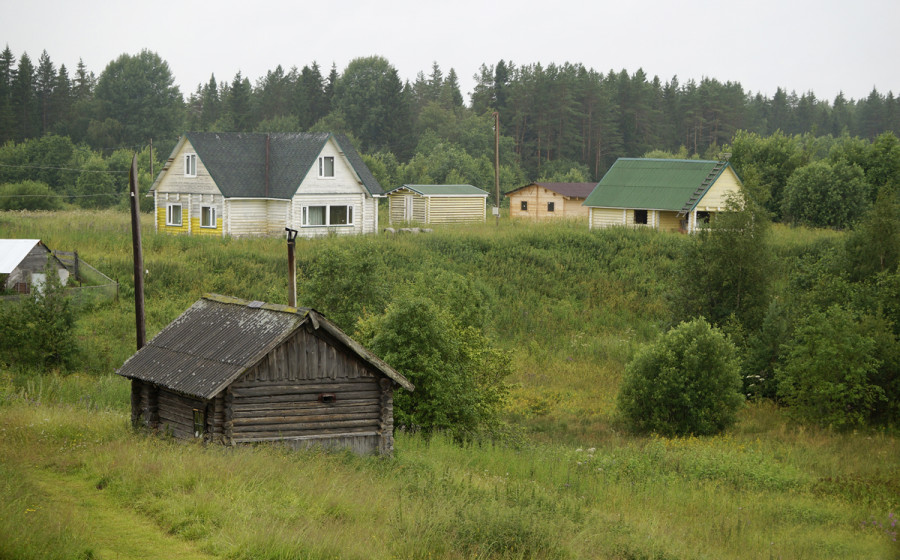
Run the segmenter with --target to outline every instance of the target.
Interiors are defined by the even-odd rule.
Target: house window
[[[698,211],[696,214],[696,221],[698,226],[708,226],[710,222],[711,214],[707,211]]]
[[[553,202],[548,202],[547,205],[547,211],[552,213],[553,212],[555,211],[555,203]]]
[[[215,228],[217,224],[216,223],[216,211],[215,207],[211,206],[202,206],[201,209],[200,226],[204,228]]]
[[[648,224],[648,210],[634,210],[634,223],[644,225]]]
[[[182,226],[182,204],[167,204],[166,225],[169,226]]]
[[[319,158],[319,172],[318,176],[321,178],[334,178],[334,157],[330,156],[324,156]]]
[[[349,205],[322,205],[318,206],[307,206],[302,208],[302,227],[331,226],[349,226],[353,225],[353,206]]]
[[[527,201],[521,201],[521,211],[527,211],[528,209],[528,205]]]
[[[193,409],[193,434],[195,438],[201,437],[205,432],[206,417],[205,410]]]
[[[196,162],[196,154],[191,153],[189,154],[185,154],[185,177],[197,177]]]

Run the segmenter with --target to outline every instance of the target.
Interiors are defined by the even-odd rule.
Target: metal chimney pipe
[[[287,235],[288,261],[289,275],[289,284],[288,305],[292,307],[297,307],[296,286],[296,273],[295,250],[295,241],[298,231],[290,228],[285,228]]]

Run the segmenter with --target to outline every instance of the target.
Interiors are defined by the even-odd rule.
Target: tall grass
[[[581,224],[510,223],[438,228],[431,234],[316,239],[299,241],[300,303],[310,306],[307,272],[328,252],[344,252],[378,269],[388,294],[400,294],[410,282],[427,291],[436,279],[461,275],[478,288],[486,303],[486,330],[513,355],[515,370],[508,418],[527,434],[519,446],[458,446],[444,439],[398,433],[394,460],[337,453],[294,452],[270,446],[227,448],[184,444],[133,432],[128,425],[128,382],[110,374],[134,351],[130,237],[126,213],[57,213],[0,213],[0,237],[40,237],[53,249],[78,250],[83,259],[123,283],[120,301],[92,308],[76,323],[83,370],[67,375],[0,370],[0,558],[103,557],[96,530],[104,516],[79,524],[78,503],[62,501],[55,487],[91,491],[92,507],[124,520],[148,522],[142,534],[147,543],[182,543],[187,555],[246,559],[321,558],[887,558],[900,554],[888,523],[900,508],[900,445],[894,434],[876,432],[839,434],[792,424],[775,405],[756,402],[742,411],[738,425],[723,437],[672,439],[635,437],[620,430],[615,415],[615,400],[624,366],[636,350],[667,328],[669,283],[684,237],[623,228],[591,233]],[[148,334],[152,336],[206,291],[283,303],[287,294],[286,250],[282,239],[209,239],[155,235],[148,220],[144,225]],[[831,234],[776,231],[778,255],[789,258],[828,240]],[[119,557],[129,557],[121,536]]]

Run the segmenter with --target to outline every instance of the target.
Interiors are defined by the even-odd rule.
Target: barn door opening
[[[195,438],[200,438],[206,433],[206,413],[205,408],[201,409],[193,408],[193,433]]]

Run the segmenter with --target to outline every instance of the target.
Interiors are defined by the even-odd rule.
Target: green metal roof
[[[415,185],[407,184],[390,191],[387,194],[393,193],[402,189],[406,189],[424,196],[487,196],[488,192],[468,184],[460,185]]]
[[[640,158],[620,158],[615,162],[583,204],[592,207],[682,211],[695,193],[708,178],[712,178],[706,186],[706,191],[730,164],[725,164],[711,177],[719,162],[702,160],[648,159]],[[691,206],[696,205],[696,200]]]

